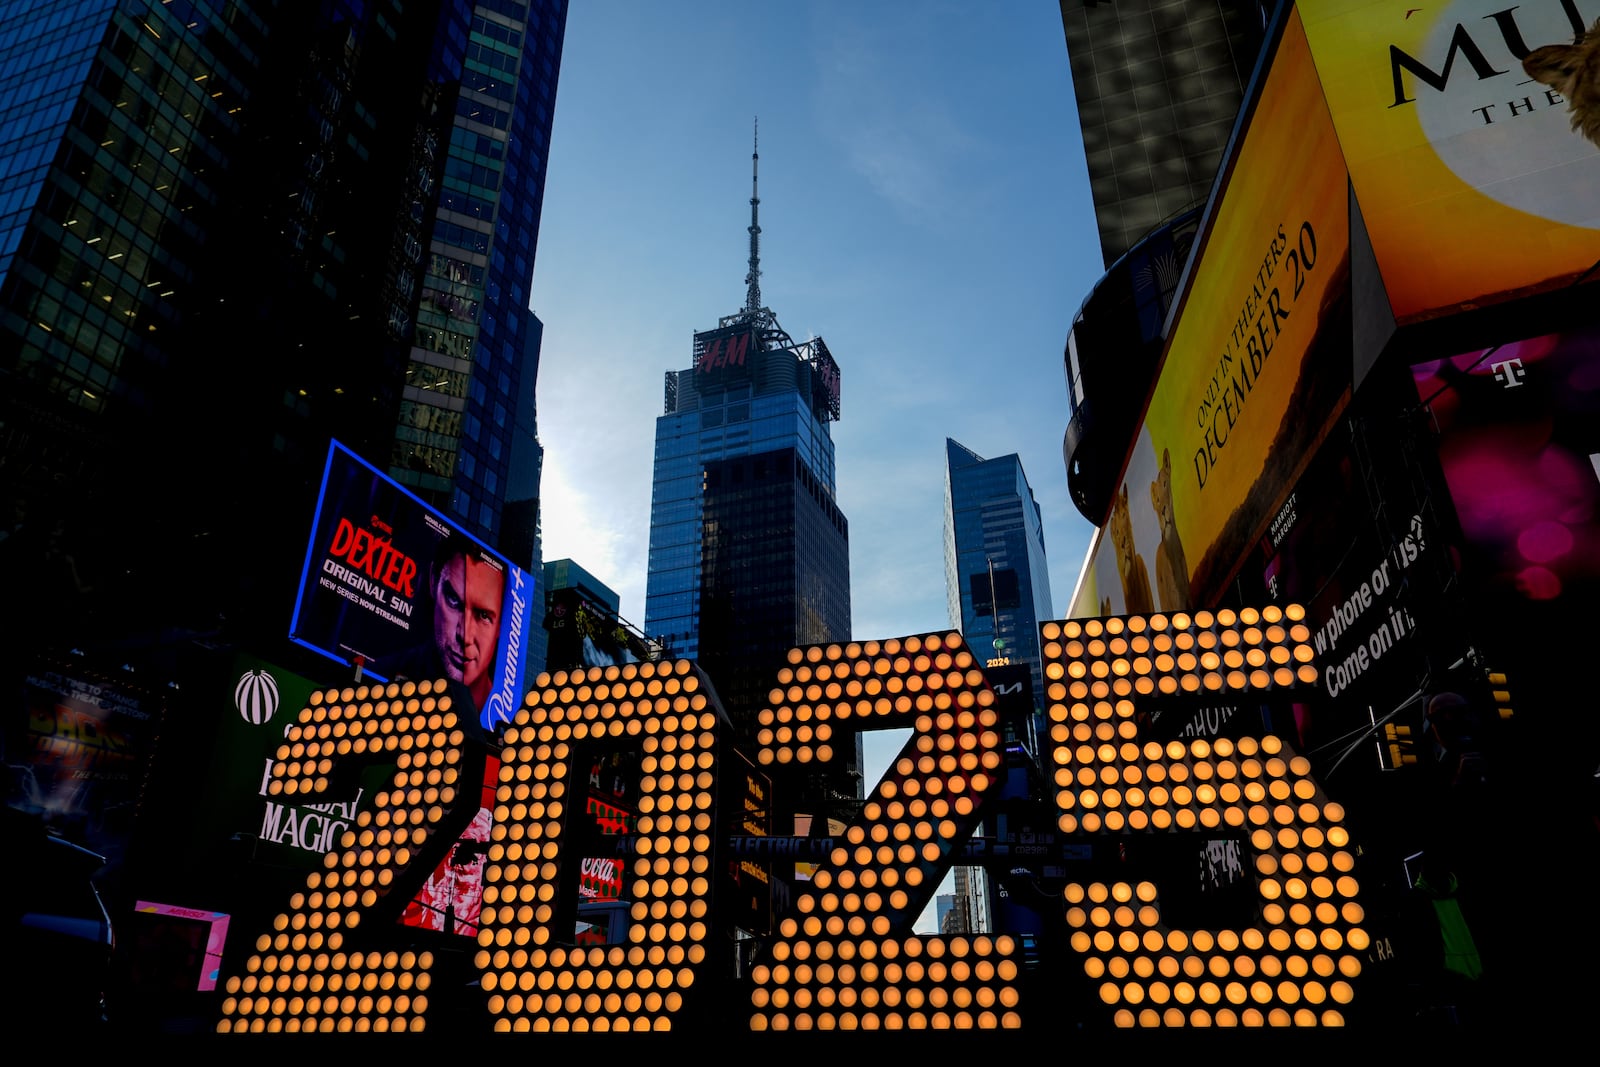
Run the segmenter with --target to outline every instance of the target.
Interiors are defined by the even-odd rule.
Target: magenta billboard
[[[1600,328],[1588,326],[1566,332],[1548,334],[1415,365],[1412,371],[1420,399],[1427,406],[1438,434],[1440,464],[1454,502],[1466,549],[1465,569],[1481,586],[1506,598],[1505,603],[1563,604],[1577,614],[1600,587]]]
[[[521,702],[534,581],[524,572],[335,440],[330,446],[290,628],[289,638],[337,661],[362,668],[363,676],[374,680],[444,678],[462,682],[471,693],[483,727],[492,730],[510,719]]]

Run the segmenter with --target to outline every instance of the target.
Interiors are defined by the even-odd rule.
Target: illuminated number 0
[[[477,961],[496,1031],[669,1030],[707,952],[718,724],[726,716],[709,697],[702,675],[687,659],[543,674],[506,730],[481,915]],[[582,857],[572,856],[573,819],[584,817],[568,803],[576,747],[583,742],[642,748],[638,830],[625,880],[632,903],[627,945],[571,946],[573,929],[556,929],[563,864],[576,866]]]

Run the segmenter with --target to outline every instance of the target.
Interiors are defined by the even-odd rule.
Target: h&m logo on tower
[[[751,334],[747,329],[733,333],[700,335],[702,347],[697,354],[694,367],[697,372],[705,372],[730,367],[742,367],[746,365],[747,356],[751,347]]]

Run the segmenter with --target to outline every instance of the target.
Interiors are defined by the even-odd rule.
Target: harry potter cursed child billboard
[[[1095,555],[1075,598],[1074,615],[1184,610],[1211,598],[1255,537],[1347,398],[1350,331],[1349,191],[1337,140],[1298,17],[1292,10],[1202,238],[1144,421]]]
[[[1463,0],[1423,6],[1362,0],[1302,0],[1297,4],[1394,315],[1403,324],[1569,284],[1600,259],[1600,40],[1600,0]]]

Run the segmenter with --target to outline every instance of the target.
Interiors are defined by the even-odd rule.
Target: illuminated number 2
[[[1342,808],[1327,800],[1305,761],[1278,737],[1140,743],[1135,701],[1183,693],[1261,693],[1315,683],[1317,676],[1302,607],[1294,606],[1046,623],[1041,627],[1059,826],[1064,833],[1154,833],[1205,830],[1249,835],[1260,921],[1243,929],[1173,931],[1162,922],[1158,888],[1152,882],[1070,883],[1064,892],[1073,948],[1085,956],[1084,969],[1121,1027],[1244,1026],[1341,1026],[1368,943]]]
[[[974,828],[981,799],[990,791],[1003,759],[993,694],[958,633],[793,649],[761,716],[759,761],[767,765],[829,760],[836,727],[914,723],[913,736],[829,858],[794,903],[799,917],[783,917],[767,959],[753,969],[752,1030],[998,1029],[1019,1027],[1016,948],[1013,937],[925,937],[906,934],[950,865],[953,850]]]
[[[288,731],[272,769],[269,793],[280,798],[309,800],[325,791],[335,766],[359,760],[394,760],[399,766],[388,787],[324,856],[323,870],[308,875],[305,887],[273,921],[271,931],[260,935],[241,975],[229,977],[218,1032],[419,1031],[425,1027],[432,953],[385,949],[380,939],[393,928],[377,924],[381,933],[356,930],[365,919],[384,914],[397,902],[392,891],[406,870],[429,870],[441,855],[461,829],[478,806],[477,783],[463,777],[481,773],[482,760],[463,760],[464,735],[442,681],[315,692]]]
[[[709,696],[701,673],[688,660],[595,668],[541,676],[505,733],[481,916],[477,962],[497,1031],[669,1030],[706,954],[709,938],[718,721],[726,716]],[[575,868],[582,857],[572,855],[579,812],[569,805],[569,786],[578,744],[642,748],[638,830],[625,880],[632,903],[627,945],[570,946],[573,929],[556,929],[563,863]]]

